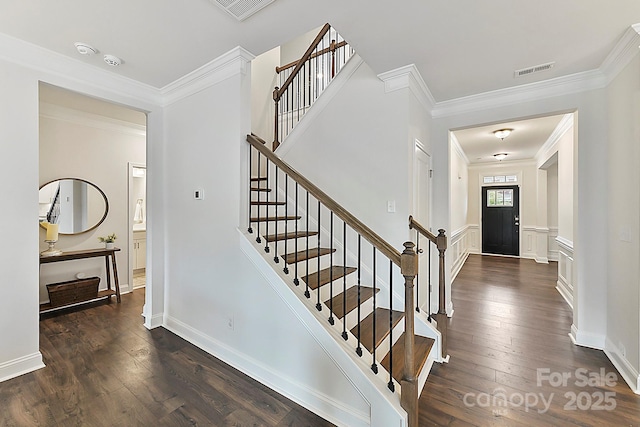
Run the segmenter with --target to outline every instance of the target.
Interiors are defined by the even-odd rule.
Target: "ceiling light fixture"
[[[501,161],[505,158],[506,158],[508,154],[506,153],[497,153],[499,154],[494,154],[494,156],[497,160]]]
[[[104,54],[104,60],[107,64],[115,67],[121,65],[122,62],[121,59],[113,55],[106,54],[105,56]]]
[[[503,140],[510,135],[510,133],[514,130],[511,128],[503,128],[505,129],[500,129],[492,132],[498,138],[502,140]]]
[[[96,49],[89,45],[85,43],[81,42],[75,42],[74,44],[78,52],[83,55],[92,55],[98,53],[97,49]]]

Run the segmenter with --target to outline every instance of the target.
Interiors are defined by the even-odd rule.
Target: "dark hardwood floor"
[[[0,383],[0,426],[82,426],[86,427],[117,426],[331,426],[331,424],[164,329],[146,330],[142,324],[141,312],[144,301],[144,289],[122,296],[122,304],[97,303],[88,308],[49,317],[40,321],[40,346],[46,368]]]
[[[471,255],[453,284],[452,295],[455,312],[449,323],[448,338],[450,364],[434,365],[420,400],[420,426],[640,426],[640,396],[633,393],[602,351],[574,346],[568,336],[572,322],[572,311],[555,288],[557,277],[557,263],[537,264],[532,260]],[[567,377],[563,385],[562,374]]]

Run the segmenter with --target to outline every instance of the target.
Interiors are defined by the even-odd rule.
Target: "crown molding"
[[[537,166],[535,160],[531,159],[519,159],[515,160],[489,161],[487,162],[473,163],[468,166],[469,171],[474,171],[479,169],[497,167],[504,169],[509,167],[514,168],[533,167]],[[523,183],[519,180],[517,184],[519,185]]]
[[[113,131],[136,136],[146,136],[146,126],[91,113],[44,102],[40,102],[39,112],[40,117],[52,119],[108,131]]]
[[[518,104],[548,98],[572,94],[605,87],[607,83],[607,77],[599,70],[593,70],[533,83],[506,88],[437,103],[432,110],[432,118],[440,118],[463,113],[467,113]]]
[[[429,89],[414,63],[406,66],[378,74],[378,78],[384,82],[385,86],[385,92],[387,93],[403,89],[408,88],[423,106],[429,111],[433,109],[436,103]]]
[[[243,48],[238,46],[190,73],[165,86],[160,90],[163,100],[163,106],[168,105],[201,91],[226,79],[239,74],[246,75],[250,69],[249,64],[256,57]]]
[[[616,45],[600,66],[600,70],[605,74],[608,84],[627,66],[639,50],[638,48],[640,44],[640,24],[635,24],[630,26]]]
[[[536,160],[539,167],[548,158],[547,153],[553,152],[557,151],[557,145],[562,136],[570,129],[571,129],[574,123],[574,117],[573,113],[567,113],[563,117],[552,133],[538,151],[534,157]]]
[[[98,96],[109,94],[115,95],[119,98],[118,103],[123,100],[140,101],[146,104],[159,105],[161,100],[160,94],[156,88],[139,82],[111,71],[97,67],[13,37],[0,33],[0,59],[43,73],[46,77],[46,82],[51,82],[50,75],[66,84],[70,83],[86,88],[89,93]],[[144,109],[150,109],[148,105],[140,105],[140,102],[132,102],[133,106]],[[52,82],[52,84],[60,85],[60,83]],[[45,77],[39,80],[45,81]]]
[[[458,155],[463,159],[467,166],[469,166],[470,162],[466,154],[462,148],[457,138],[453,132],[449,133],[451,140],[451,142],[452,146]]]

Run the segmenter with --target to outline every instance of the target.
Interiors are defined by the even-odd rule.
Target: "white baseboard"
[[[164,316],[161,312],[161,314],[157,314],[149,317],[143,313],[143,315],[145,318],[144,326],[149,330],[154,329],[158,327],[163,326],[163,320]]]
[[[453,282],[464,265],[469,256],[470,252],[469,251],[465,251],[465,253],[457,260],[456,260],[455,264],[452,269],[451,274],[451,282]]]
[[[41,352],[36,353],[19,358],[0,364],[0,382],[8,380],[19,376],[45,367],[43,362]]]
[[[585,347],[592,348],[600,350],[604,350],[606,337],[600,334],[596,334],[586,333],[579,331],[575,325],[572,325],[569,335],[573,343],[573,344]]]
[[[560,294],[571,308],[573,309],[573,294],[572,292],[562,280],[558,280],[556,288]]]
[[[612,343],[608,337],[605,343],[605,348],[604,352],[612,363],[622,376],[625,381],[635,394],[640,394],[640,374],[624,356],[618,347]]]
[[[172,332],[244,373],[254,379],[331,422],[339,426],[369,426],[371,416],[306,386],[273,370],[259,361],[230,347],[192,327],[168,315],[164,327]],[[340,415],[336,417],[336,413]]]

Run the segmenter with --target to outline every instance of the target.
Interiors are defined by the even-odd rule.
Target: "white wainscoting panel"
[[[549,227],[549,231],[547,236],[548,242],[548,253],[547,257],[549,261],[558,261],[559,254],[558,253],[558,244],[556,241],[558,234],[558,226],[554,227]]]
[[[520,244],[521,246],[520,257],[528,259],[536,259],[536,250],[537,234],[535,226],[521,226],[521,240]]]
[[[456,231],[451,235],[450,239],[449,248],[447,255],[451,257],[451,281],[454,280],[464,264],[470,252],[469,250],[470,242],[469,227],[468,225]]]
[[[573,242],[572,242],[559,236],[555,239],[558,246],[558,280],[556,288],[567,302],[573,309],[573,299],[574,291],[572,274],[573,262]]]

